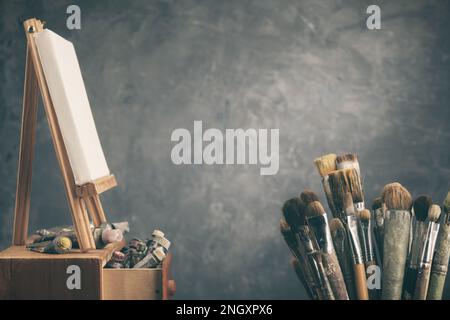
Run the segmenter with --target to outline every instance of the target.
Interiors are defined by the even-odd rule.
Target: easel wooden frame
[[[115,187],[117,183],[115,178],[112,174],[81,186],[75,184],[74,176],[60,129],[35,43],[34,33],[44,31],[44,22],[33,18],[26,20],[23,24],[27,40],[27,47],[22,118],[16,194],[14,217],[13,245],[25,245],[27,240],[29,215],[32,169],[37,121],[38,94],[41,94],[57,158],[63,179],[66,194],[81,251],[85,252],[95,248],[93,236],[90,230],[88,212],[93,220],[94,225],[98,226],[106,220],[99,196],[103,192]]]

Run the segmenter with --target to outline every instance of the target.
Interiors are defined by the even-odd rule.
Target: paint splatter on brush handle
[[[334,296],[336,300],[349,300],[349,298],[346,287],[343,275],[335,252],[330,253],[325,253],[323,256],[323,262],[326,274],[333,292]]]

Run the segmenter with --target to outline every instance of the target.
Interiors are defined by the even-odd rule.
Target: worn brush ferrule
[[[305,251],[307,254],[311,253],[315,251],[314,244],[312,240],[310,230],[308,226],[303,226],[299,227],[297,235],[298,235],[298,241],[304,245]]]
[[[438,234],[440,225],[437,223],[433,222],[429,222],[426,238],[426,241],[423,248],[422,253],[420,267],[425,266],[431,263],[435,247]]]
[[[415,228],[414,233],[411,249],[409,265],[412,269],[418,269],[419,267],[420,262],[421,258],[421,251],[425,242],[427,234],[427,224],[421,221],[417,221]]]
[[[359,239],[358,232],[358,221],[355,215],[348,215],[346,221],[347,232],[352,253],[354,264],[361,264],[365,261],[363,261],[361,246]]]
[[[362,244],[364,262],[367,263],[375,260],[375,257],[373,249],[372,243],[371,220],[366,221],[360,220],[361,236],[361,246]]]
[[[329,227],[326,213],[319,216],[309,217],[307,218],[308,224],[315,237],[317,244],[321,251],[325,253],[333,253],[334,251],[333,243]]]
[[[364,202],[358,202],[354,204],[355,209],[358,213],[359,212],[365,209],[365,205]]]
[[[384,214],[382,209],[380,208],[378,209],[373,210],[375,221],[375,226],[378,228],[382,228],[384,225]]]

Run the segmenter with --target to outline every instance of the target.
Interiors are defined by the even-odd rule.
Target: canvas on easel
[[[98,195],[117,185],[115,178],[109,171],[97,132],[75,51],[72,43],[44,27],[41,21],[33,18],[25,21],[24,25],[27,41],[27,48],[19,161],[18,167],[13,240],[13,245],[24,245],[27,239],[30,201],[31,181],[37,118],[38,95],[41,94],[57,158],[63,179],[66,194],[81,251],[95,250],[95,244],[90,228],[89,214],[96,226],[107,221]]]

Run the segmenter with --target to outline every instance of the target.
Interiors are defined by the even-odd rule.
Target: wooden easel
[[[89,213],[95,226],[107,221],[99,197],[102,192],[109,190],[117,185],[115,177],[110,175],[85,184],[79,187],[75,183],[74,176],[63,139],[37,50],[33,34],[44,30],[44,23],[39,20],[32,18],[23,23],[27,40],[27,48],[22,117],[20,143],[20,150],[18,168],[14,220],[13,245],[25,245],[27,240],[29,215],[32,170],[37,120],[38,92],[40,90],[57,158],[62,175],[66,194],[81,251],[85,252],[95,248],[93,236],[90,231],[88,213]]]

